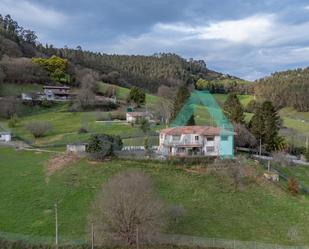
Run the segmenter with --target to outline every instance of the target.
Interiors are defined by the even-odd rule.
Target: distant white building
[[[81,154],[86,152],[86,148],[87,144],[85,143],[71,143],[73,144],[68,144],[67,147],[67,153],[72,154]]]
[[[11,133],[9,132],[0,132],[0,141],[3,142],[10,142],[12,137]]]
[[[68,100],[70,97],[70,92],[69,94],[70,87],[64,86],[44,86],[43,88],[45,96],[47,100],[60,100],[58,101],[64,100]]]
[[[148,112],[127,112],[126,115],[126,121],[130,123],[135,123],[144,118],[148,120],[149,122],[151,118],[151,114]]]
[[[182,127],[169,128],[161,130],[160,133],[159,152],[166,156],[233,156],[233,139],[234,133],[229,131],[223,130],[217,127],[203,126],[180,126]]]

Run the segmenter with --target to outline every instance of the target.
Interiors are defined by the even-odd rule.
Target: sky
[[[2,15],[9,14],[23,27],[36,31],[40,42],[52,44],[57,47],[67,46],[73,48],[80,45],[84,50],[88,50],[112,54],[135,54],[150,55],[161,52],[167,52],[176,53],[186,58],[204,59],[208,68],[214,70],[249,80],[254,80],[268,75],[276,71],[309,66],[309,0],[73,0],[0,0],[0,11]]]

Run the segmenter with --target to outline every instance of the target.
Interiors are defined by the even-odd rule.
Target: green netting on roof
[[[186,125],[191,116],[191,115],[195,113],[196,106],[201,105],[205,107],[209,114],[213,122],[212,123],[217,127],[221,128],[220,138],[221,138],[219,151],[221,157],[233,157],[233,139],[234,129],[232,124],[225,116],[221,108],[215,99],[212,94],[207,91],[194,91],[184,105],[176,117],[171,124],[171,127],[184,126]]]

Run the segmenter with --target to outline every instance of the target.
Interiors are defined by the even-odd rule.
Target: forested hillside
[[[309,110],[309,66],[308,68],[291,70],[281,72],[277,72],[268,77],[263,78],[257,81],[255,88],[255,92],[258,98],[267,99],[272,101],[276,107],[280,108],[287,106],[293,107],[299,111],[305,112]]]
[[[76,49],[64,48],[56,48],[50,44],[42,45],[38,40],[34,31],[28,30],[22,27],[8,15],[4,17],[0,16],[0,82],[15,83],[21,83],[32,82],[45,84],[48,83],[56,83],[46,70],[31,61],[33,57],[46,57],[56,56],[67,59],[69,63],[63,73],[70,75],[70,84],[79,85],[78,73],[81,69],[88,68],[97,72],[103,81],[124,86],[138,86],[152,92],[156,92],[160,85],[174,86],[178,86],[184,83],[189,84],[195,84],[199,79],[203,79],[214,82],[213,85],[219,85],[220,91],[229,91],[228,85],[233,83],[233,90],[238,90],[238,85],[243,90],[243,81],[232,76],[223,74],[210,70],[206,67],[206,63],[202,60],[187,60],[175,54],[156,54],[149,56],[110,55],[98,52],[84,51],[79,45]]]

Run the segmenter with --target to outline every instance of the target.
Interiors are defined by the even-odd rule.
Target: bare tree
[[[244,176],[244,169],[242,164],[238,162],[232,162],[228,167],[227,172],[231,179],[232,179],[234,188],[234,192],[236,192],[238,191],[241,184],[243,180]]]
[[[118,174],[110,179],[103,187],[98,194],[93,206],[94,210],[91,221],[94,225],[96,243],[106,243],[110,240],[116,244],[129,245],[133,245],[139,242],[146,242],[150,240],[152,236],[161,231],[165,222],[165,210],[163,202],[156,196],[151,179],[146,175],[139,171],[127,171]]]
[[[161,120],[160,121],[166,124],[167,126],[169,123],[172,115],[173,109],[173,104],[171,100],[162,98],[161,100],[156,102],[153,108],[155,110],[153,110],[157,118]]]
[[[52,125],[50,123],[42,121],[35,121],[37,122],[32,122],[26,125],[26,129],[36,138],[43,137],[46,133],[52,129]]]
[[[257,141],[254,135],[247,129],[245,125],[237,123],[234,123],[233,126],[234,126],[234,130],[237,135],[235,137],[235,146],[240,147],[248,147],[253,148],[257,145]]]
[[[13,96],[11,97],[7,97],[0,100],[0,117],[7,118],[9,118],[15,115],[19,115],[21,110],[21,105],[19,101],[14,97]]]
[[[98,78],[98,74],[94,71],[90,70],[92,71],[87,71],[87,73],[81,77],[80,82],[81,80],[81,89],[80,89],[76,99],[76,103],[79,108],[83,109],[87,109],[93,107],[95,104],[95,92],[97,91],[98,83],[97,85]]]

